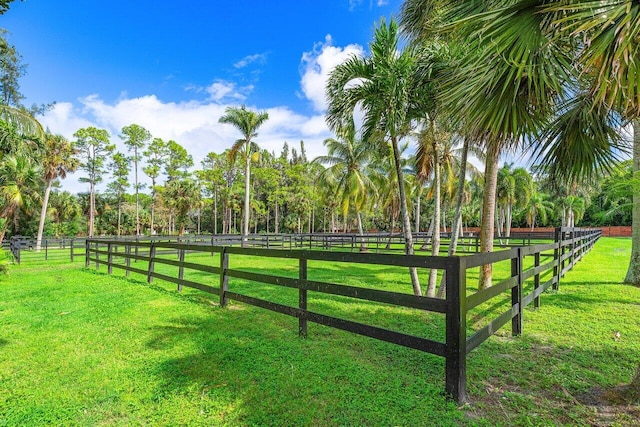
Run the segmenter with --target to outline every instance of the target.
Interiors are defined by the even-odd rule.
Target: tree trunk
[[[244,212],[244,222],[243,226],[242,247],[245,246],[248,239],[249,229],[250,207],[250,169],[251,159],[249,142],[247,142],[246,149],[246,156],[245,179],[245,189]]]
[[[632,245],[631,256],[628,270],[625,277],[624,282],[638,286],[640,285],[640,188],[635,184],[633,192],[632,225]],[[638,179],[640,175],[640,119],[636,119],[633,124],[634,128],[633,149],[633,169],[634,179]]]
[[[217,235],[217,214],[218,216],[217,209],[217,191],[214,190],[214,218],[213,216],[214,235]]]
[[[414,245],[409,214],[407,207],[407,200],[404,186],[403,175],[400,162],[400,155],[396,136],[391,138],[393,150],[394,163],[399,190],[401,215],[402,215],[403,227],[405,243],[405,253],[408,255],[414,255]],[[422,294],[416,267],[410,267],[409,269],[414,295],[421,296]]]
[[[121,205],[121,196],[119,196],[118,202],[117,221],[117,236],[119,237],[121,234],[121,210],[122,212]]]
[[[134,161],[135,177],[134,175],[135,182],[136,216],[136,236],[140,236],[140,232],[139,209],[139,197],[138,174],[138,161],[137,148],[134,148]]]
[[[418,233],[420,232],[420,226],[421,206],[421,195],[419,191],[417,195],[416,208],[415,228],[415,232]],[[420,185],[422,184],[417,184]]]
[[[361,214],[358,210],[356,213],[358,230],[360,237],[361,235],[360,248],[360,252],[366,252],[367,248],[366,243],[364,239],[364,235],[362,223]]]
[[[37,238],[36,243],[36,251],[40,253],[41,247],[45,221],[46,219],[46,215],[50,193],[52,185],[52,180],[47,181],[47,186],[45,190],[39,223]]]
[[[91,239],[94,235],[94,223],[95,201],[95,185],[93,181],[90,184],[90,205],[89,210],[90,208],[89,217],[89,236]]]
[[[274,217],[275,225],[275,234],[278,234],[279,232],[279,211],[278,202],[276,199],[275,206],[275,219]]]
[[[468,140],[465,137],[463,144],[460,163],[461,165],[458,185],[454,221],[452,227],[452,233],[450,245],[448,249],[448,257],[453,256],[456,252],[458,239],[462,234],[462,207],[464,191],[469,144]],[[437,296],[443,299],[446,295],[446,275],[444,271],[443,272],[440,287],[439,287]]]
[[[506,216],[506,226],[505,237],[510,237],[511,229],[512,217],[513,207],[511,203],[507,203]]]
[[[480,253],[487,253],[493,251],[494,226],[495,215],[497,179],[499,166],[499,144],[495,142],[490,142],[487,147],[487,154],[485,168],[485,180],[483,190],[482,218],[480,234]],[[492,264],[487,264],[480,267],[479,290],[486,289],[492,285]]]
[[[433,161],[434,165],[433,173],[434,171],[434,213],[433,222],[436,226],[434,228],[432,244],[432,256],[438,256],[440,248],[440,227],[441,205],[440,173],[440,163],[437,148],[434,142],[433,152],[435,157]],[[432,268],[429,273],[429,278],[427,290],[427,297],[435,297],[438,269]]]

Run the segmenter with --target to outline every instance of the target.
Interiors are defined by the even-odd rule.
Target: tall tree
[[[53,182],[59,178],[64,179],[68,173],[75,171],[78,166],[78,160],[75,156],[76,152],[72,146],[63,136],[59,135],[47,134],[45,141],[45,149],[42,154],[42,165],[45,184],[45,191],[43,199],[36,243],[36,250],[40,251],[45,222],[50,194]]]
[[[175,220],[179,227],[179,237],[184,234],[188,218],[188,215],[191,210],[198,207],[201,200],[201,193],[199,185],[195,180],[188,178],[170,180],[166,185],[165,194],[168,201],[175,212]]]
[[[115,145],[110,143],[108,131],[93,127],[81,128],[73,134],[76,139],[73,143],[73,147],[78,153],[80,159],[79,166],[82,170],[86,172],[87,176],[80,178],[80,182],[85,182],[89,183],[90,187],[89,195],[90,199],[89,208],[89,225],[88,236],[93,237],[94,233],[96,202],[95,195],[95,186],[103,180],[102,176],[106,171],[106,167],[105,163],[107,155],[111,154],[115,149]]]
[[[353,56],[334,68],[329,77],[327,84],[328,107],[326,117],[329,127],[338,133],[350,126],[356,108],[361,107],[364,114],[361,130],[362,138],[366,143],[378,145],[380,140],[388,140],[391,145],[393,162],[398,185],[406,254],[414,254],[414,246],[404,181],[398,144],[411,129],[413,120],[419,118],[424,110],[423,103],[429,100],[424,97],[425,82],[418,78],[417,54],[409,48],[400,51],[398,25],[392,18],[388,26],[384,20],[376,27],[370,47],[370,55],[363,57]],[[416,268],[410,268],[410,274],[414,295],[422,295]]]
[[[117,220],[116,235],[120,237],[121,233],[122,204],[124,195],[129,187],[129,179],[128,181],[130,162],[132,160],[122,153],[118,152],[113,155],[113,156],[109,166],[111,170],[114,180],[109,183],[108,187],[115,194],[117,202]]]
[[[134,184],[136,205],[135,209],[136,215],[136,236],[140,235],[139,202],[139,191],[141,188],[138,178],[138,163],[141,159],[140,151],[144,149],[147,143],[151,138],[151,134],[143,127],[137,124],[133,124],[122,128],[122,135],[119,137],[124,140],[124,144],[128,147],[129,152],[133,151],[131,158],[134,164]]]
[[[256,161],[257,157],[256,150],[253,146],[253,140],[257,135],[257,131],[260,127],[268,118],[268,112],[256,112],[249,110],[244,106],[239,108],[235,107],[228,107],[225,111],[225,115],[221,116],[218,122],[229,124],[233,126],[242,133],[242,138],[237,140],[233,145],[229,153],[232,159],[235,159],[240,152],[245,162],[245,187],[244,210],[244,222],[242,242],[244,246],[249,234],[250,198],[250,171],[251,161]]]
[[[147,166],[143,167],[143,171],[151,180],[151,201],[150,224],[150,234],[155,235],[154,221],[157,199],[158,190],[157,189],[158,182],[157,181],[161,173],[162,168],[167,160],[169,154],[167,145],[161,138],[154,138],[152,142],[147,147],[143,154],[146,158]]]

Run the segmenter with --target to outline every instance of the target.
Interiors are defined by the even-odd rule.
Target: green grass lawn
[[[108,277],[105,267],[84,269],[81,263],[43,262],[11,266],[9,275],[0,278],[0,425],[487,425],[636,425],[640,412],[638,405],[608,403],[606,393],[629,381],[640,362],[640,289],[620,284],[629,259],[630,239],[601,239],[592,251],[562,280],[559,292],[544,293],[540,310],[526,309],[523,337],[511,338],[508,326],[473,351],[468,358],[468,403],[459,407],[444,397],[444,358],[309,323],[309,338],[297,337],[297,319],[234,302],[224,309],[217,307],[217,296],[189,289],[177,294],[174,286],[157,280],[149,286],[139,274],[126,279],[122,270]],[[329,298],[310,294],[309,309],[442,340],[444,316],[341,298]],[[410,292],[405,269],[309,262],[309,279]],[[231,280],[230,289],[294,305],[298,291]],[[278,260],[232,259],[231,267],[259,271],[265,269],[295,278],[297,261]],[[184,277],[217,285],[217,278],[189,271]],[[470,330],[477,329],[472,321],[477,314],[470,313]],[[503,275],[508,267],[497,267],[497,276]]]

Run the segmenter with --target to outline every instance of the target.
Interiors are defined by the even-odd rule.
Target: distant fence
[[[249,235],[245,247],[273,249],[337,249],[354,252],[358,251],[404,253],[404,236],[400,233],[386,233],[366,233],[362,235],[350,233],[280,234],[257,234]],[[43,238],[39,250],[35,238],[24,236],[14,236],[2,243],[6,249],[10,249],[17,263],[35,261],[62,260],[77,261],[84,253],[84,237]],[[242,236],[237,234],[219,234],[217,235],[152,236],[112,236],[99,238],[124,242],[175,242],[217,246],[242,246]],[[554,231],[527,232],[515,232],[509,237],[503,237],[495,240],[495,247],[502,248],[530,245],[541,240],[549,240],[554,238]],[[464,233],[458,240],[457,253],[479,253],[479,237],[477,233]],[[416,254],[431,252],[433,236],[430,232],[413,233]],[[444,253],[448,250],[451,232],[441,232],[440,252]]]
[[[535,307],[540,307],[540,295],[550,287],[558,289],[560,278],[586,254],[601,235],[600,230],[588,230],[559,228],[554,231],[553,242],[513,248],[495,252],[453,257],[349,252],[300,249],[281,250],[264,248],[212,245],[208,242],[175,242],[101,239],[87,239],[85,243],[86,265],[106,265],[109,274],[116,268],[143,275],[151,283],[154,278],[177,284],[179,290],[186,286],[219,296],[220,306],[225,307],[230,299],[298,318],[299,335],[306,336],[309,321],[437,355],[445,358],[445,391],[458,402],[466,401],[466,355],[511,320],[513,336],[522,334],[523,309],[533,302]],[[312,280],[308,279],[310,261],[320,261],[336,263],[353,263],[441,270],[446,274],[447,290],[445,299],[413,296],[414,295]],[[437,313],[445,314],[445,342],[429,339],[313,311],[308,299],[308,292],[369,301]],[[230,257],[251,256],[297,260],[298,265],[296,278],[248,271],[229,267]],[[258,298],[229,290],[229,279],[239,279],[298,290],[298,304],[294,306]],[[510,276],[487,289],[475,292],[467,285],[468,269],[498,262],[510,262]],[[478,307],[484,307],[485,325],[472,333],[467,333],[469,312]],[[510,296],[509,309],[493,318],[487,316],[492,310],[493,300],[505,294]],[[185,270],[215,275],[217,286],[185,279]],[[217,262],[199,262],[186,261],[186,254],[195,252],[217,254]],[[159,264],[177,267],[177,274],[171,275],[158,272],[155,266]],[[161,256],[161,252],[178,257],[171,259]]]

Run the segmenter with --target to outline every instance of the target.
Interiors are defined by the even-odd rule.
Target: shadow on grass
[[[457,425],[460,415],[451,402],[447,402],[444,395],[444,359],[424,353],[315,325],[309,327],[310,337],[304,340],[296,335],[294,320],[249,307],[243,311],[212,310],[212,316],[204,320],[186,317],[168,319],[170,326],[159,326],[153,329],[155,336],[148,344],[152,349],[161,346],[196,346],[197,352],[179,357],[168,358],[151,367],[151,373],[161,380],[157,394],[181,394],[190,390],[198,390],[204,405],[226,404],[228,416],[224,421],[231,424],[278,425],[392,424],[413,425],[439,420],[440,425]]]
[[[610,425],[614,420],[624,425],[636,425],[628,422],[635,419],[640,411],[640,407],[617,406],[614,410],[615,419],[610,419],[603,407],[613,403],[598,399],[606,389],[613,389],[630,380],[638,363],[637,354],[627,346],[617,345],[605,345],[601,342],[581,342],[569,345],[543,342],[529,335],[517,338],[494,337],[473,352],[468,360],[468,378],[470,401],[470,412],[477,417],[488,416],[500,424],[511,425],[530,424],[532,413],[543,424],[542,420],[549,420],[558,425],[573,424],[578,420],[585,425]],[[498,406],[504,411],[495,411]]]
[[[0,339],[0,347],[7,345],[9,343],[8,341],[1,338]]]

